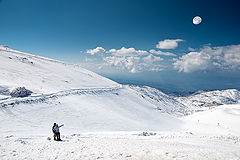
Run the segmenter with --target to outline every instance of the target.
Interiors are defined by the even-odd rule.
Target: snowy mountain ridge
[[[235,89],[229,89],[225,90],[218,90],[212,91],[202,92],[185,97],[174,97],[175,100],[184,105],[194,112],[198,111],[202,111],[212,107],[227,104],[236,104],[240,102],[240,91],[239,91]]]
[[[155,108],[161,112],[180,116],[184,115],[188,115],[192,114],[196,112],[207,110],[220,105],[235,104],[236,104],[240,103],[240,91],[233,89],[222,90],[208,91],[205,92],[203,91],[184,97],[178,97],[170,96],[162,92],[157,89],[147,86],[124,85],[132,89],[141,97],[152,103]]]

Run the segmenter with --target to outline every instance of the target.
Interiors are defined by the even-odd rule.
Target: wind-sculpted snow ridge
[[[227,104],[236,104],[240,102],[240,93],[238,90],[234,89],[229,89],[227,90],[220,90],[205,92],[195,94],[185,97],[175,97],[175,100],[182,104],[186,106],[191,110],[196,111],[194,112],[201,111],[217,106]]]

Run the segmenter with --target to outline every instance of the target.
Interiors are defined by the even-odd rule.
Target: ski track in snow
[[[48,140],[47,137],[38,137],[34,136],[30,137],[16,137],[12,136],[2,137],[0,141],[1,142],[0,149],[0,159],[43,159],[41,160],[50,159],[93,159],[105,159],[110,160],[115,159],[124,160],[122,159],[137,160],[172,159],[216,159],[220,160],[227,159],[239,159],[240,155],[240,137],[234,136],[224,136],[194,135],[187,133],[164,133],[158,132],[151,136],[144,136],[139,132],[134,133],[130,132],[123,133],[98,133],[74,134],[66,136],[62,136],[63,141],[57,142],[59,141]]]

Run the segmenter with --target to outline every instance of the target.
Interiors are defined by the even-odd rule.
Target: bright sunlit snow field
[[[239,91],[235,90],[214,91],[201,93],[187,97],[171,97],[153,88],[123,85],[119,84],[76,65],[72,65],[46,58],[24,53],[5,47],[0,47],[0,54],[0,148],[0,159],[240,159],[240,107],[239,103],[240,97]],[[59,142],[53,141],[51,128],[54,122],[66,125],[60,129],[63,141]],[[11,97],[10,92],[17,87],[24,87],[33,92],[31,96],[25,97]]]

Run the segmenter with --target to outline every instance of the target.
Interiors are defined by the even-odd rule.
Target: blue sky
[[[134,83],[151,85],[157,88],[168,90],[187,90],[236,88],[240,89],[240,45],[240,23],[239,19],[240,11],[240,3],[236,0],[213,1],[207,0],[93,0],[43,0],[39,1],[35,0],[0,0],[0,44],[23,51],[57,59],[71,63],[76,63],[81,65],[86,68],[123,83]],[[202,23],[195,25],[192,22],[193,17],[197,15],[202,16]]]

